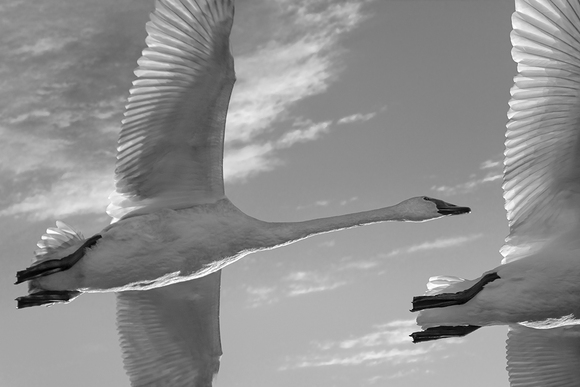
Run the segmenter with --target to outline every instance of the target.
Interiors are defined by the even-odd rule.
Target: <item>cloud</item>
[[[288,298],[297,297],[301,297],[316,293],[331,291],[349,285],[351,276],[347,271],[354,270],[362,271],[372,269],[376,267],[380,264],[380,260],[355,260],[348,258],[338,259],[339,263],[328,266],[322,271],[311,270],[307,271],[301,270],[292,272],[281,277],[277,280],[258,286],[247,286],[245,289],[247,294],[247,298],[246,302],[248,306],[253,308],[265,305],[276,303]],[[334,246],[334,243],[330,243],[326,246]]]
[[[402,254],[406,254],[429,250],[446,248],[451,247],[455,247],[472,241],[480,238],[484,235],[480,233],[464,236],[453,237],[447,238],[440,238],[433,241],[430,241],[402,248],[396,249],[387,254],[386,256],[390,257]]]
[[[380,261],[371,259],[363,260],[361,259],[355,260],[346,259],[337,266],[336,270],[342,271],[345,270],[368,270],[376,268],[380,265]]]
[[[342,280],[338,280],[327,274],[322,274],[312,271],[301,271],[297,272],[294,272],[286,276],[283,280],[288,283],[287,295],[291,297],[317,292],[332,290],[347,284],[347,282]]]
[[[362,122],[367,121],[373,118],[376,114],[376,112],[372,112],[367,114],[358,113],[344,117],[338,120],[336,124],[344,124],[356,122]]]
[[[97,210],[103,214],[108,204],[107,194],[113,191],[114,185],[113,180],[108,172],[102,173],[95,171],[86,172],[82,171],[71,171],[63,174],[51,184],[50,189],[37,191],[19,201],[8,206],[0,211],[0,216],[20,216],[25,213],[30,220],[41,220],[53,217],[62,218],[71,214],[82,214],[93,213]]]
[[[279,298],[275,295],[276,287],[255,287],[247,286],[246,290],[248,297],[247,303],[250,308],[255,308],[259,306],[275,303],[279,301]]]
[[[327,199],[322,199],[313,203],[304,205],[300,205],[296,207],[296,210],[300,210],[307,209],[315,207],[326,207],[335,203]],[[346,199],[340,200],[340,201],[336,203],[341,206],[344,206],[358,200],[357,196]]]
[[[45,0],[42,13],[30,2],[19,2],[8,7],[0,29],[3,39],[3,67],[0,72],[4,81],[0,97],[0,130],[3,140],[0,146],[0,179],[16,183],[2,189],[0,216],[24,216],[33,219],[67,216],[80,213],[101,213],[113,178],[117,135],[136,60],[144,45],[145,25],[152,3],[108,0],[93,2],[80,0],[73,5],[61,0]],[[257,29],[255,12],[238,12],[235,39],[242,35],[244,40],[233,45],[238,79],[234,88],[227,123],[224,165],[224,177],[230,182],[243,182],[255,175],[273,170],[285,164],[278,157],[279,151],[310,141],[315,141],[331,131],[332,120],[316,121],[295,115],[292,108],[298,102],[326,91],[342,71],[340,37],[357,27],[366,18],[360,1],[292,0],[255,0],[246,5],[258,11],[262,21]]]
[[[451,196],[452,195],[469,193],[472,192],[480,186],[487,183],[501,180],[503,176],[502,170],[503,166],[503,162],[499,160],[485,160],[480,166],[480,171],[487,171],[482,177],[480,173],[471,175],[468,181],[451,186],[443,185],[439,186],[435,185],[431,187],[431,190]]]
[[[334,247],[336,243],[336,242],[334,239],[332,240],[325,241],[321,243],[320,242],[318,246],[322,247],[331,248],[329,247]]]
[[[459,343],[462,339],[447,340],[418,346],[413,344],[409,335],[419,329],[414,320],[397,320],[373,326],[371,332],[367,334],[336,341],[312,342],[310,354],[287,359],[286,363],[279,370],[302,368],[337,366],[374,366],[387,363],[400,366],[430,361],[434,353],[445,349],[448,345]]]

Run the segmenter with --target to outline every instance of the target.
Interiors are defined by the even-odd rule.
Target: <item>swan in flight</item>
[[[579,386],[580,380],[580,172],[580,2],[576,0],[516,0],[511,39],[513,46],[512,55],[519,68],[512,87],[505,146],[504,195],[510,232],[501,251],[504,258],[501,265],[472,281],[454,277],[431,277],[426,295],[413,298],[413,311],[421,311],[416,320],[423,330],[412,334],[414,342],[462,336],[486,325],[508,325],[507,356],[509,379],[512,387],[535,386],[549,387]]]
[[[219,366],[221,351],[219,328],[220,269],[250,253],[282,246],[317,234],[385,221],[419,222],[451,215],[469,213],[469,209],[424,196],[408,199],[394,206],[358,213],[300,222],[264,222],[243,213],[225,197],[222,170],[223,143],[227,109],[235,77],[229,41],[234,12],[233,0],[159,0],[147,26],[146,47],[139,61],[120,133],[115,174],[116,188],[107,211],[114,221],[98,234],[86,239],[78,232],[61,222],[42,236],[33,266],[17,273],[17,283],[29,281],[29,294],[17,299],[19,308],[70,301],[83,292],[117,292],[118,327],[125,366],[133,386],[210,386]]]

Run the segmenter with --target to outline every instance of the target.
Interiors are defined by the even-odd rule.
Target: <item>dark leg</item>
[[[56,303],[68,303],[81,294],[81,292],[77,291],[39,291],[30,294],[26,296],[19,297],[16,299],[17,303],[17,308],[20,309],[28,307],[44,305],[48,306],[52,305]]]
[[[418,296],[413,298],[413,308],[411,312],[419,311],[424,309],[435,308],[464,304],[470,300],[483,289],[486,284],[500,278],[498,274],[494,272],[495,273],[489,273],[484,276],[474,285],[470,288],[456,293],[443,293],[431,296]]]
[[[101,235],[94,235],[94,236],[86,240],[81,247],[71,254],[61,259],[54,259],[45,261],[36,265],[34,265],[24,270],[17,272],[17,281],[14,283],[17,284],[40,277],[69,269],[83,257],[86,249],[92,247],[101,237]]]
[[[417,343],[427,341],[435,340],[445,338],[457,337],[461,337],[466,335],[480,328],[480,326],[467,325],[465,326],[442,326],[429,328],[423,331],[419,332],[415,332],[410,335],[413,339],[413,343]]]

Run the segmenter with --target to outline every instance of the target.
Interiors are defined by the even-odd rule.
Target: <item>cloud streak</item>
[[[383,324],[375,325],[370,333],[361,336],[335,341],[312,342],[310,354],[288,359],[280,370],[303,368],[338,366],[376,366],[381,364],[402,365],[415,364],[430,361],[434,353],[445,349],[448,345],[459,343],[462,339],[447,340],[443,342],[434,342],[428,345],[415,346],[409,335],[418,329],[414,320],[397,320]]]
[[[502,171],[503,165],[502,161],[490,159],[483,162],[480,166],[480,172],[477,174],[473,174],[468,181],[451,186],[445,185],[439,185],[441,186],[433,185],[430,190],[450,196],[460,194],[471,193],[483,185],[489,183],[502,180],[503,175]]]
[[[424,251],[428,251],[436,249],[440,249],[459,246],[464,244],[475,240],[480,238],[484,235],[480,233],[465,236],[461,236],[446,238],[441,238],[431,241],[424,242],[419,244],[409,246],[402,248],[396,249],[387,254],[387,257],[391,257],[403,254],[409,254]]]

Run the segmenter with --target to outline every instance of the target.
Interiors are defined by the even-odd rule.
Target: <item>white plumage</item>
[[[30,294],[18,299],[19,307],[67,302],[84,292],[117,292],[118,325],[126,370],[133,386],[211,386],[213,376],[217,373],[221,354],[219,327],[219,293],[221,268],[252,252],[281,246],[316,234],[384,221],[420,221],[469,212],[469,208],[457,206],[427,197],[411,198],[395,206],[353,214],[293,223],[274,223],[260,221],[241,212],[225,197],[222,168],[224,131],[229,100],[235,79],[233,61],[228,45],[234,10],[233,0],[159,0],[147,26],[147,47],[139,60],[119,138],[116,172],[116,189],[107,212],[113,217],[113,223],[89,239],[60,222],[42,237],[34,266],[17,273],[17,283],[29,281]]]
[[[509,325],[507,348],[508,371],[512,387],[553,387],[578,386],[580,381],[580,196],[580,3],[576,0],[516,0],[516,10],[512,17],[512,55],[518,70],[511,93],[505,146],[504,195],[510,233],[502,250],[502,265],[486,273],[479,280],[467,281],[456,278],[433,277],[426,296],[415,297],[413,311],[421,310],[416,322],[425,330],[412,334],[415,342],[464,335],[484,325]]]

